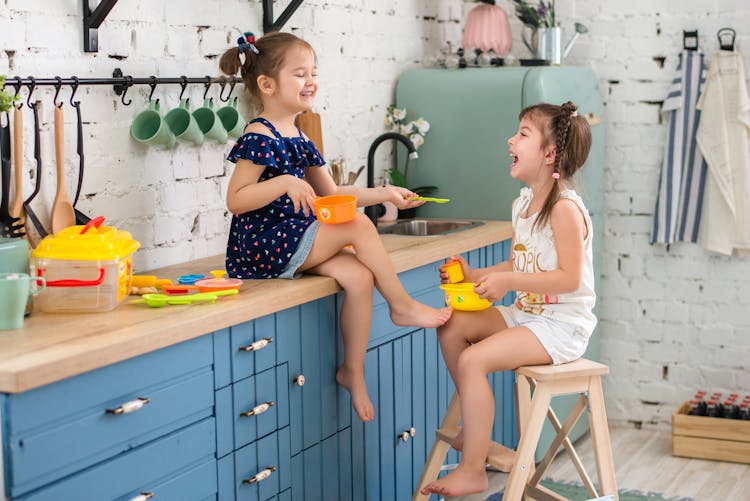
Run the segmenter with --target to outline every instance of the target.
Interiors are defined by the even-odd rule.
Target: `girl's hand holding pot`
[[[506,278],[508,274],[507,272],[496,272],[480,277],[474,281],[474,291],[478,294],[480,298],[489,300],[493,303],[500,300],[509,290]]]

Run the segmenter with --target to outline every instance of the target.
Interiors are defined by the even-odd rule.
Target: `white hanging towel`
[[[707,79],[697,107],[702,111],[697,137],[698,144],[708,164],[709,168],[703,212],[704,222],[700,229],[699,242],[706,249],[728,255],[735,250],[743,251],[750,250],[750,160],[750,106],[743,57],[739,52],[719,51],[710,63]]]
[[[701,209],[707,169],[707,165],[695,143],[695,136],[701,113],[696,107],[701,87],[705,79],[706,71],[703,54],[697,51],[684,50],[680,55],[677,68],[678,76],[674,78],[662,107],[662,112],[667,118],[668,133],[662,164],[651,238],[651,244],[660,243],[668,245],[678,241],[697,242],[701,222]]]

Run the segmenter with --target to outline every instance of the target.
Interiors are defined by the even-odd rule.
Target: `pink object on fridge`
[[[512,35],[507,15],[503,9],[496,5],[482,3],[471,10],[468,14],[463,33],[462,44],[463,48],[478,48],[485,52],[492,50],[497,54],[503,56],[510,53],[512,46]]]

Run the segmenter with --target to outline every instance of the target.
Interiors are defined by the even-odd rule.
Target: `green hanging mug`
[[[204,135],[199,126],[196,120],[190,112],[189,107],[189,99],[182,99],[178,107],[172,109],[165,115],[165,119],[170,129],[179,141],[189,142],[197,146],[203,143],[204,139]]]
[[[0,330],[6,330],[19,329],[23,327],[25,310],[29,296],[39,294],[45,287],[45,278],[41,277],[32,277],[26,273],[0,273]]]
[[[228,133],[213,108],[213,98],[205,99],[203,106],[193,111],[193,115],[197,122],[200,129],[206,138],[212,139],[220,143],[225,143],[228,137]]]
[[[140,112],[135,118],[131,127],[131,134],[133,138],[142,143],[150,146],[167,148],[171,148],[175,145],[176,139],[160,112],[159,99],[149,102],[147,109]]]
[[[220,119],[223,126],[228,133],[228,136],[235,139],[241,136],[244,132],[245,126],[245,122],[237,108],[238,104],[238,100],[235,96],[230,103],[223,107],[216,112]]]

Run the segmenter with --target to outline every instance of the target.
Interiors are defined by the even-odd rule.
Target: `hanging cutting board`
[[[307,111],[297,115],[295,122],[297,126],[314,144],[322,156],[324,157],[321,122],[320,115],[311,111]]]

